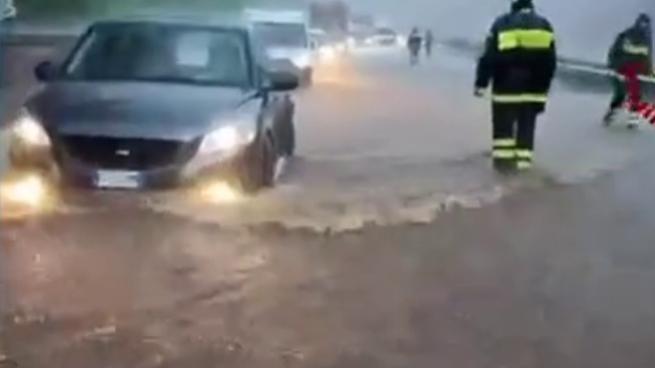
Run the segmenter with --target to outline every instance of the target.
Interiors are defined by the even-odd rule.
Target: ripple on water
[[[488,168],[488,159],[481,155],[456,162],[437,162],[383,158],[370,158],[360,160],[296,159],[290,164],[277,187],[252,197],[241,196],[236,201],[232,195],[229,201],[211,201],[206,197],[185,193],[164,193],[152,196],[148,202],[148,207],[158,212],[182,216],[204,222],[215,223],[225,227],[240,227],[273,224],[289,229],[304,229],[319,232],[337,232],[357,230],[367,226],[384,226],[408,223],[419,224],[432,222],[439,214],[454,208],[477,208],[496,202],[505,196],[523,187],[544,185],[547,181],[537,173],[511,178],[497,176]]]

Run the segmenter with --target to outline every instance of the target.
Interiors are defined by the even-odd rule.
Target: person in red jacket
[[[628,98],[628,108],[632,113],[637,112],[642,96],[639,75],[650,75],[653,69],[653,59],[651,18],[646,14],[640,14],[635,24],[618,35],[609,52],[608,59],[609,67],[622,77],[614,80],[614,94],[609,109],[604,118],[606,124],[611,124],[616,113],[626,102],[626,93]]]

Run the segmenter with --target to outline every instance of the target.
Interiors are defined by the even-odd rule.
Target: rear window
[[[281,47],[306,47],[308,42],[307,35],[307,31],[304,24],[298,23],[285,23],[259,22],[253,25],[253,31],[254,35],[261,44],[266,47],[274,46]]]

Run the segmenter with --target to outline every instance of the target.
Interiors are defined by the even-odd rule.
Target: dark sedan
[[[247,191],[254,191],[273,184],[277,159],[294,153],[293,101],[285,92],[297,87],[298,81],[293,75],[270,71],[253,48],[247,29],[201,25],[143,21],[139,22],[103,22],[92,25],[80,39],[70,56],[60,66],[46,61],[36,68],[37,78],[44,83],[43,88],[28,100],[14,124],[9,154],[12,168],[23,171],[38,171],[59,178],[63,183],[101,189],[138,189],[175,185],[199,178],[225,177]]]

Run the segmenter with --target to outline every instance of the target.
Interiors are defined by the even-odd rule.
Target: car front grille
[[[66,136],[61,139],[64,151],[66,155],[83,164],[102,169],[127,170],[141,171],[167,167],[185,163],[195,155],[199,146],[199,140],[191,142],[185,142],[169,140],[112,138],[102,137],[72,136]]]

